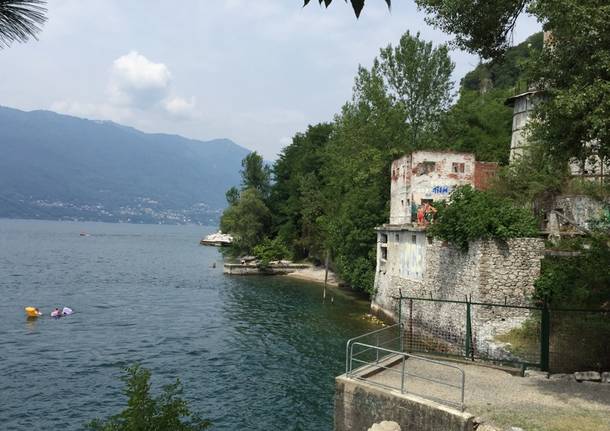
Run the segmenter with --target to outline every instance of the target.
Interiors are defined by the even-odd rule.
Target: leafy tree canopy
[[[246,156],[242,161],[242,170],[240,171],[242,178],[242,188],[244,189],[253,188],[260,192],[263,196],[267,196],[270,190],[270,182],[271,172],[269,167],[265,163],[262,157],[255,151]]]
[[[524,10],[529,0],[416,0],[417,5],[429,14],[427,21],[447,33],[454,34],[456,38],[455,43],[460,47],[479,54],[484,58],[491,58],[496,57],[503,53],[510,43],[510,38],[518,17]]]
[[[265,238],[269,230],[271,223],[271,214],[262,197],[260,192],[254,188],[248,188],[241,192],[239,199],[232,205],[227,208],[222,214],[220,222],[220,229],[224,232],[229,233],[235,238],[232,246],[234,254],[248,253]]]
[[[538,0],[530,8],[538,16],[545,17],[545,27],[552,30],[549,42],[540,56],[531,62],[530,79],[536,83],[538,88],[545,90],[545,103],[539,104],[538,121],[534,128],[534,138],[543,143],[555,158],[564,162],[573,157],[582,161],[593,155],[598,155],[607,160],[610,156],[610,6],[606,0]]]
[[[432,44],[421,39],[419,33],[414,36],[407,31],[401,38],[398,45],[394,47],[390,45],[380,50],[379,58],[375,60],[372,73],[378,76],[383,81],[387,97],[405,113],[405,121],[410,127],[411,143],[413,147],[422,146],[424,140],[430,139],[425,135],[435,133],[441,114],[448,110],[451,100],[451,90],[453,85],[451,78],[454,66],[449,56],[447,45],[441,45],[434,48]]]
[[[46,1],[42,0],[0,0],[0,49],[10,46],[14,41],[23,42],[27,41],[32,37],[36,39],[41,29],[41,25],[46,22]]]
[[[161,395],[155,398],[151,394],[150,371],[136,364],[125,369],[125,375],[121,378],[125,383],[124,393],[127,397],[127,406],[123,411],[105,420],[98,419],[94,420],[87,425],[87,429],[94,431],[164,431],[168,430],[183,431],[199,431],[208,429],[211,424],[190,411],[187,401],[181,397],[183,390],[179,380],[172,384],[165,386]]]

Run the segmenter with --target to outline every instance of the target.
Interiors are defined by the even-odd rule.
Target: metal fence
[[[396,298],[399,304],[399,328],[403,328],[402,346],[406,352],[453,356],[464,359],[488,361],[522,368],[535,367],[544,371],[563,372],[588,369],[610,370],[610,349],[607,340],[610,335],[610,310],[592,310],[552,308],[544,304],[540,307],[497,303],[486,303],[473,301],[467,298],[463,301],[431,298],[401,296]]]
[[[346,346],[346,377],[354,379],[363,380],[371,384],[398,391],[402,394],[407,393],[414,394],[444,404],[464,410],[465,372],[457,366],[403,351],[404,333],[402,325],[397,324],[350,339]]]

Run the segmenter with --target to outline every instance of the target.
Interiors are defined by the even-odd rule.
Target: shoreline
[[[324,284],[325,273],[325,269],[322,267],[312,267],[314,266],[302,269],[282,275],[284,276],[302,280],[317,283]],[[333,272],[329,270],[328,275],[327,285],[334,287],[340,287],[340,284],[336,276]]]

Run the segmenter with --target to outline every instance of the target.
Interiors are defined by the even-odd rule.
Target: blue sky
[[[425,24],[423,15],[410,0],[395,1],[389,13],[383,0],[368,0],[361,19],[357,21],[348,5],[336,0],[327,11],[314,2],[304,9],[300,0],[49,0],[49,19],[37,43],[17,44],[0,51],[0,104],[25,110],[48,109],[88,118],[111,120],[150,132],[176,133],[196,139],[229,138],[272,159],[296,132],[304,130],[308,124],[329,120],[351,96],[353,80],[359,64],[369,66],[381,47],[395,43],[405,31],[418,32],[426,39],[440,44],[452,38]],[[454,49],[451,54],[456,66],[454,77],[456,82],[479,62],[476,57]],[[523,16],[514,35],[517,44],[541,27],[532,17]]]

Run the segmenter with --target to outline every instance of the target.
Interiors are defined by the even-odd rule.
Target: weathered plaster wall
[[[401,260],[400,253],[393,254],[389,237],[387,261],[379,262],[376,275],[376,292],[372,301],[372,307],[375,312],[397,321],[399,302],[394,299],[401,293],[405,296],[426,297],[459,300],[469,297],[476,302],[508,303],[518,305],[526,305],[534,290],[533,284],[540,272],[540,262],[544,255],[544,242],[536,238],[512,239],[506,242],[494,241],[476,241],[470,244],[468,251],[463,251],[438,241],[423,242],[425,250],[419,251],[424,257],[422,278],[403,276],[411,272],[403,266],[410,263]],[[475,326],[486,329],[478,335],[483,338],[489,338],[518,326],[528,317],[528,311],[508,309],[487,309],[483,307],[474,307],[472,317]],[[465,306],[459,305],[427,302],[419,304],[413,314],[434,327],[463,330]],[[413,232],[406,230],[404,236],[410,236]],[[415,233],[425,238],[424,231]]]
[[[411,198],[409,193],[411,164],[411,155],[406,155],[399,159],[393,161],[391,168],[391,186],[390,190],[391,196],[390,219],[390,223],[395,224],[401,224],[411,222],[410,210],[411,204]]]
[[[431,199],[435,201],[446,199],[454,188],[461,185],[474,184],[475,159],[473,154],[463,153],[418,151],[412,154],[411,171],[411,188],[410,192],[412,201],[419,205],[423,199]],[[426,163],[435,163],[433,172],[426,172]],[[454,172],[454,164],[463,165],[463,172]]]
[[[435,151],[418,151],[393,161],[391,169],[391,185],[390,224],[397,225],[411,222],[412,205],[419,206],[423,199],[435,201],[447,199],[452,190],[458,186],[469,184],[477,188],[485,188],[491,177],[495,175],[497,168],[497,163],[476,162],[473,154]]]
[[[473,431],[473,416],[412,395],[386,390],[364,382],[340,376],[336,380],[335,409],[335,416],[334,431],[367,431],[374,423],[386,420],[393,421],[399,424],[402,430],[411,431]]]

